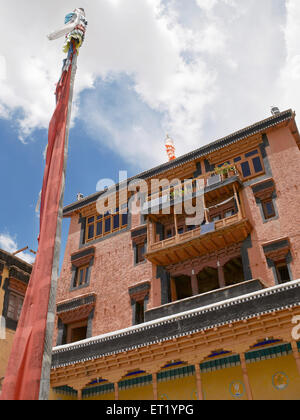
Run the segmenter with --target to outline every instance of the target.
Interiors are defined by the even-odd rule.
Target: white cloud
[[[292,89],[287,82],[291,80],[298,84],[300,62],[297,43],[299,27],[297,0],[249,0],[244,2],[233,0],[143,0],[93,0],[82,0],[81,7],[85,7],[89,23],[85,45],[80,52],[76,82],[76,104],[73,115],[77,115],[80,123],[86,122],[93,133],[95,140],[109,147],[131,162],[138,161],[138,153],[143,153],[142,168],[166,160],[166,155],[162,152],[164,135],[168,131],[175,141],[178,155],[200,146],[269,115],[269,109],[272,104],[282,107],[298,104]],[[50,43],[45,35],[60,26],[66,13],[74,8],[73,0],[43,2],[31,0],[25,2],[0,0],[0,5],[3,12],[2,31],[8,35],[7,42],[1,43],[0,56],[5,57],[6,67],[6,81],[0,80],[0,116],[7,118],[14,116],[13,111],[22,109],[23,115],[18,117],[20,139],[25,142],[34,128],[47,128],[54,106],[54,88],[59,76],[63,56],[61,52],[62,39]],[[109,81],[121,74],[127,74],[133,81],[132,90],[140,100],[141,110],[145,106],[157,113],[157,121],[147,117],[134,120],[124,128],[116,127],[114,115],[96,113],[97,109],[91,108],[95,101],[86,101],[84,108],[79,101],[79,93],[87,89],[95,90],[97,78]],[[96,137],[100,127],[110,133],[110,138]],[[136,114],[143,112],[136,107]],[[98,96],[103,93],[97,89]]]
[[[12,237],[10,234],[6,233],[0,233],[0,249],[2,249],[10,253],[14,253],[20,249],[16,241],[16,238]],[[22,252],[16,255],[19,258],[25,261],[30,264],[32,264],[33,263],[35,259],[34,255],[28,252]]]
[[[286,105],[292,107],[300,114],[300,49],[298,40],[300,36],[300,3],[296,0],[286,0],[286,4],[287,18],[285,27],[283,28],[286,47],[286,63],[282,70],[280,80],[282,91],[284,92],[283,99]]]
[[[5,81],[7,77],[6,66],[6,61],[5,57],[0,55],[0,81]]]

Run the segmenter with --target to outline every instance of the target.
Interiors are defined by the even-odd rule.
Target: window
[[[88,280],[88,273],[89,265],[85,265],[85,266],[77,268],[73,286],[73,288],[76,288],[87,284]]]
[[[21,312],[24,300],[24,297],[12,292],[10,292],[9,297],[8,308],[7,313],[7,317],[11,319],[11,320],[18,321],[20,317]]]
[[[119,214],[115,215],[113,217],[113,230],[119,229],[120,225],[120,218]]]
[[[249,162],[247,161],[242,163],[241,162],[241,167],[242,173],[244,178],[246,178],[250,176],[251,176],[251,172]]]
[[[119,208],[115,209],[113,213],[108,212],[104,215],[92,216],[87,218],[86,242],[89,242],[99,238],[103,237],[112,233],[112,232],[116,232],[126,228],[128,224],[128,213],[127,215],[128,208],[127,204],[122,206],[121,213]]]
[[[229,210],[231,211],[226,211],[224,214],[224,218],[226,218],[230,217],[234,215],[234,210]]]
[[[87,219],[88,228],[87,229],[87,238],[88,240],[93,238],[94,236],[94,220],[95,218],[93,217],[91,217]]]
[[[191,278],[188,276],[183,275],[172,279],[172,286],[171,286],[173,290],[171,293],[172,293],[172,300],[180,300],[193,296],[193,294],[191,282]],[[176,298],[175,296],[174,294],[176,294]]]
[[[171,229],[167,229],[166,234],[166,238],[171,238],[173,236],[172,231]]]
[[[259,173],[263,171],[263,169],[261,161],[259,157],[255,157],[257,158],[252,159],[252,161],[255,173]]]
[[[262,202],[262,206],[265,219],[269,219],[275,217],[276,214],[272,198],[268,199],[267,199],[263,201]]]
[[[111,219],[110,214],[109,216],[105,218],[104,227],[104,234],[107,234],[111,232]]]
[[[142,244],[136,244],[136,264],[138,264],[144,261],[145,261],[145,245],[144,243]]]
[[[139,284],[130,288],[129,289],[129,294],[131,303],[132,311],[132,321],[133,325],[137,325],[145,322],[144,312],[145,312],[149,298],[150,282],[146,281],[148,282],[139,283]]]
[[[144,301],[137,301],[135,305],[136,307],[135,318],[135,323],[136,325],[144,323]]]
[[[263,161],[259,148],[254,150],[246,153],[240,156],[236,157],[231,161],[226,163],[235,165],[244,179],[250,178],[260,174],[264,173]],[[217,165],[222,166],[223,165]]]
[[[99,221],[98,219],[96,226],[96,235],[97,237],[102,235],[103,233],[103,221],[101,220]]]
[[[210,217],[211,222],[216,222],[222,219],[224,219],[232,216],[236,214],[237,210],[233,207],[228,207],[228,204],[227,206],[219,209],[219,211],[213,211]]]
[[[275,265],[278,279],[279,284],[280,284],[292,281],[291,280],[289,270],[287,265],[286,262],[280,262]]]
[[[67,340],[66,344],[72,343],[76,342],[81,341],[87,338],[87,320],[67,325]]]

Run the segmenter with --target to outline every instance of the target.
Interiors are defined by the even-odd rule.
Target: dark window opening
[[[284,262],[280,263],[277,263],[276,266],[277,275],[279,284],[280,284],[292,281],[291,280],[289,270],[287,264]]]
[[[122,214],[122,227],[127,225],[128,223],[128,214],[126,213],[127,214]]]
[[[111,218],[107,218],[105,221],[105,233],[106,233],[110,232],[111,228]]]
[[[76,342],[81,341],[87,338],[87,321],[84,321],[73,324],[71,324],[67,325],[67,344]]]
[[[269,219],[275,217],[276,214],[274,206],[273,201],[272,199],[269,199],[262,202],[263,211],[265,219]]]
[[[141,302],[136,302],[136,306],[135,321],[136,325],[144,323],[144,301],[139,301]]]
[[[114,214],[113,221],[113,228],[114,230],[119,228],[119,214],[115,215]]]
[[[88,227],[88,239],[90,239],[94,237],[94,224],[90,225]]]
[[[199,294],[201,294],[209,292],[214,290],[219,289],[218,269],[213,268],[209,267],[205,267],[197,276]]]
[[[81,286],[87,284],[88,278],[88,271],[89,267],[87,264],[86,266],[78,268],[77,268],[75,277],[73,285],[73,288],[76,288]]]
[[[116,208],[113,212],[109,211],[105,212],[105,214],[99,214],[99,215],[87,218],[86,231],[86,240],[87,242],[103,237],[112,233],[113,232],[120,231],[126,228],[128,224],[128,217],[127,210],[128,212],[128,207],[127,203],[121,206],[121,214],[120,212],[120,208]]]
[[[249,163],[248,161],[241,163],[241,167],[244,179],[245,178],[251,176],[251,172]]]
[[[263,170],[263,168],[261,162],[260,157],[255,157],[257,158],[252,159],[253,165],[255,172],[256,173],[262,172]]]
[[[258,150],[254,150],[254,151],[249,152],[245,154],[245,156],[246,158],[251,157],[258,154]]]
[[[166,233],[166,238],[171,238],[173,236],[172,231],[171,229],[168,229]]]
[[[223,268],[224,272],[225,286],[229,286],[241,283],[245,281],[243,268],[242,259],[241,257],[236,257],[231,260],[225,264]]]
[[[100,222],[97,223],[96,236],[98,236],[102,235],[102,233],[103,227],[102,229],[103,224],[101,220]]]
[[[176,300],[180,300],[193,296],[193,294],[191,282],[191,278],[187,276],[182,276],[174,278],[175,289],[176,291]]]
[[[145,261],[145,245],[144,243],[142,244],[137,244],[136,247],[136,264],[138,264],[144,261]]]

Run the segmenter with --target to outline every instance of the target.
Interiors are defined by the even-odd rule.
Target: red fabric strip
[[[38,400],[42,367],[47,316],[51,283],[54,252],[59,205],[61,195],[62,177],[64,162],[64,152],[69,100],[72,65],[70,65],[68,71],[65,71],[57,87],[57,105],[49,126],[48,145],[41,200],[39,247],[24,302],[4,380],[1,400]]]

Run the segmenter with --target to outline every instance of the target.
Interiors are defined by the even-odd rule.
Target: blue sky
[[[282,110],[289,108],[300,110],[300,0],[167,0],[82,0],[79,5],[70,0],[46,2],[37,1],[0,0],[3,30],[5,41],[0,43],[0,145],[0,173],[2,184],[0,247],[12,252],[25,246],[36,250],[39,223],[35,208],[42,182],[44,165],[43,154],[47,140],[47,130],[54,108],[54,87],[59,77],[63,57],[62,49],[63,40],[48,42],[46,34],[61,26],[67,13],[79,6],[85,8],[89,23],[86,40],[79,55],[67,173],[65,205],[75,201],[78,192],[88,195],[95,192],[97,182],[102,178],[118,179],[118,170],[127,170],[130,176],[168,160],[163,147],[166,132],[174,139],[178,156],[269,116],[271,105],[277,105]],[[68,223],[65,219],[63,226],[63,247],[67,236]],[[29,252],[20,255],[32,262]]]

